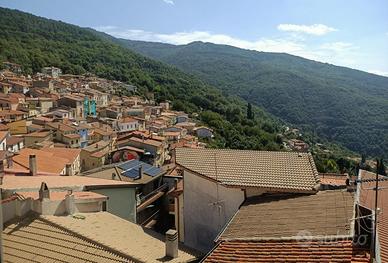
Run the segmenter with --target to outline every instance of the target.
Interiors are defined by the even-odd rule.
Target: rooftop
[[[3,179],[2,189],[7,190],[17,191],[17,190],[26,192],[39,190],[42,182],[45,182],[50,190],[63,190],[76,188],[82,190],[85,188],[91,188],[100,186],[109,188],[112,187],[126,187],[132,185],[129,183],[112,180],[108,180],[89,177],[83,176],[61,176],[5,176]]]
[[[176,163],[186,169],[194,172],[213,180],[218,181],[227,186],[246,187],[257,187],[273,189],[280,189],[289,191],[308,192],[316,192],[319,185],[319,177],[311,154],[306,153],[286,152],[257,151],[243,150],[219,149],[204,149],[182,148],[176,148]]]
[[[90,262],[99,263],[112,262],[133,262],[101,246],[82,237],[75,235],[66,229],[59,227],[44,219],[39,217],[28,217],[21,221],[12,223],[4,229],[3,234],[4,260],[11,263],[22,262],[34,262],[38,263],[55,262],[85,262],[86,258]]]
[[[9,131],[0,131],[0,141],[4,140],[8,135],[9,133]]]
[[[142,143],[144,144],[153,146],[158,147],[162,146],[162,143],[159,141],[154,140],[150,139],[143,139],[145,140],[136,137],[132,137],[128,140],[132,141]]]
[[[319,176],[320,180],[322,185],[327,185],[339,187],[341,186],[345,187],[346,185],[347,176],[343,174],[338,174],[324,173],[320,173]]]
[[[249,238],[262,240],[265,239],[271,239],[288,238],[293,239],[298,236],[303,232],[313,237],[320,236],[351,236],[351,227],[350,220],[353,216],[354,204],[353,193],[341,190],[333,191],[321,191],[315,194],[309,195],[297,195],[293,194],[273,196],[273,195],[263,196],[249,199],[244,203],[221,235],[220,240],[232,240]]]
[[[50,135],[52,133],[49,131],[40,131],[38,132],[29,133],[22,136],[26,137],[45,137]]]
[[[7,146],[16,145],[16,144],[21,142],[25,139],[23,137],[13,136],[9,136],[11,137],[7,138]]]
[[[70,217],[44,216],[44,218],[55,224],[70,230],[89,239],[118,251],[137,262],[156,262],[167,261],[165,257],[165,237],[152,231],[144,229],[140,226],[106,212],[100,212],[98,213],[90,213],[80,214],[86,218],[81,220]],[[176,259],[168,260],[168,262],[189,262],[196,259],[195,253],[181,245]]]
[[[369,256],[366,251],[354,247],[351,240],[344,240],[342,241],[327,241],[323,242],[317,241],[227,241],[220,243],[204,261],[208,263],[216,263],[221,262],[225,263],[244,262],[255,262],[276,263],[281,262],[316,263],[342,262],[351,263],[369,263]]]
[[[68,163],[74,163],[75,159],[80,153],[81,149],[68,149],[64,150],[64,148],[44,148],[40,150],[37,149],[23,148],[12,158],[14,163],[12,167],[5,169],[9,172],[16,170],[24,169],[27,173],[29,170],[29,155],[36,155],[37,173],[40,174],[49,174],[58,175],[62,173]]]

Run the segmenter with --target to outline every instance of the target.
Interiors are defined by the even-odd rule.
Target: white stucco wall
[[[244,193],[241,189],[235,188],[227,188],[218,184],[218,192],[217,189],[217,184],[211,181],[186,171],[184,171],[184,234],[185,244],[201,251],[206,252],[210,250],[214,245],[214,240],[219,233],[235,213],[244,200]],[[218,200],[218,204],[212,204]]]

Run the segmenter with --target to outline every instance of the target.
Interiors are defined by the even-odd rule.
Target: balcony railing
[[[168,184],[166,183],[160,186],[156,189],[146,195],[142,196],[140,196],[140,204],[144,202],[146,200],[158,193],[161,192],[165,192],[168,188]]]

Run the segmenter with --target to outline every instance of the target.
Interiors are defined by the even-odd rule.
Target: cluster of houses
[[[204,142],[212,138],[212,131],[190,119],[187,114],[170,110],[168,102],[156,104],[136,96],[119,97],[107,91],[122,88],[136,90],[133,86],[92,77],[62,75],[60,70],[52,67],[43,69],[42,73],[31,79],[20,76],[17,66],[11,63],[0,81],[5,100],[20,101],[17,106],[10,110],[5,102],[3,111],[19,111],[26,115],[19,119],[4,118],[0,127],[0,158],[1,202],[0,217],[3,228],[0,239],[2,248],[1,255],[5,262],[350,262],[388,262],[388,211],[384,203],[388,191],[380,190],[376,214],[373,188],[375,175],[361,169],[353,176],[318,173],[311,154],[302,151],[282,152],[217,149],[209,149]],[[50,88],[34,86],[34,81],[48,81]],[[16,80],[27,88],[13,90],[12,84]],[[378,181],[383,185],[388,182],[385,177],[379,176]],[[9,82],[8,93],[3,89]]]

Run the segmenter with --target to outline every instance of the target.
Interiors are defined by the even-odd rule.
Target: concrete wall
[[[30,211],[34,211],[39,214],[46,215],[55,215],[59,216],[68,214],[65,200],[49,200],[49,199],[41,201],[39,200],[33,200],[29,198],[23,200],[15,200],[7,202],[2,205],[3,215],[3,221],[6,222],[16,217],[22,217]],[[74,200],[74,213],[80,213],[97,212],[102,211],[102,200]]]
[[[2,204],[3,220],[4,223],[10,220],[16,216],[16,204],[17,200],[12,200],[14,201],[7,202]]]
[[[131,222],[136,223],[136,188],[112,188],[110,189],[102,189],[90,190],[93,192],[99,193],[108,197],[107,204],[107,210],[108,212],[127,220]]]
[[[209,251],[214,245],[214,240],[219,233],[235,213],[244,200],[244,193],[241,189],[235,188],[226,188],[211,181],[194,174],[184,171],[184,235],[185,243],[189,246],[204,252]],[[211,204],[218,201],[218,204]]]

